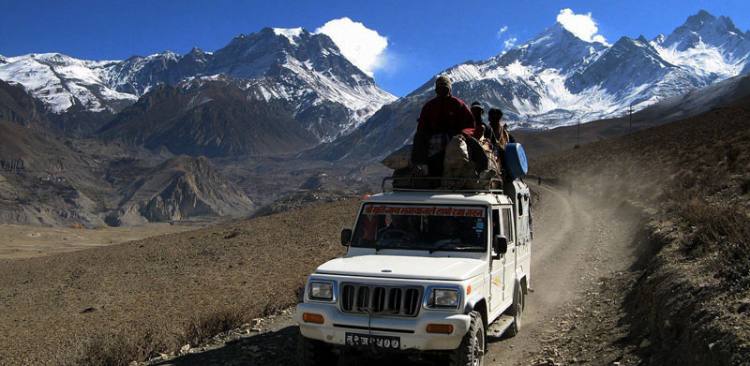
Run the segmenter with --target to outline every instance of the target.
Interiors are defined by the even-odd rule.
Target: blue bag
[[[512,179],[520,179],[526,176],[528,172],[528,161],[524,150],[521,144],[517,143],[508,143],[505,148],[504,161],[506,169],[510,174]]]

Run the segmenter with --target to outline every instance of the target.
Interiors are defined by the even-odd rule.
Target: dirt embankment
[[[717,271],[713,271],[708,263],[701,263],[701,258],[692,257],[684,253],[685,237],[681,230],[658,224],[653,224],[649,243],[656,248],[661,248],[644,269],[628,294],[625,303],[631,328],[630,338],[641,340],[640,354],[652,365],[680,364],[685,365],[750,365],[750,300],[747,289],[731,289],[732,284]]]
[[[604,294],[600,299],[584,302],[583,306],[624,313],[619,323],[611,325],[627,330],[626,334],[593,333],[600,336],[588,344],[589,352],[582,352],[580,338],[588,332],[596,332],[596,326],[563,329],[574,339],[566,344],[556,342],[554,352],[567,361],[613,348],[628,349],[642,364],[659,365],[675,364],[694,365],[747,365],[750,359],[750,128],[747,121],[750,116],[750,100],[732,107],[717,109],[703,115],[606,142],[596,143],[540,160],[534,165],[543,175],[559,177],[559,185],[584,191],[591,195],[613,200],[625,199],[643,208],[651,219],[643,242],[646,248],[630,277],[620,280],[611,279],[594,291]],[[617,296],[617,291],[626,291],[627,297]]]

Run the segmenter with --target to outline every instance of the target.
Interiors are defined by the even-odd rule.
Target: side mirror
[[[351,243],[352,237],[353,234],[351,229],[343,229],[341,232],[341,243],[343,246],[347,246]]]
[[[507,253],[508,246],[508,242],[506,237],[499,235],[498,235],[494,238],[493,243],[493,252],[494,250],[496,256],[498,257],[503,254]]]

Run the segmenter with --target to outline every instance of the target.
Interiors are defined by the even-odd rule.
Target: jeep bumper
[[[297,305],[295,318],[304,337],[317,340],[336,345],[346,345],[346,333],[364,334],[380,336],[400,337],[399,350],[452,350],[458,348],[463,338],[470,326],[471,317],[465,314],[436,311],[421,310],[418,316],[413,318],[401,317],[382,317],[343,313],[333,304],[303,303]],[[453,332],[449,334],[441,334],[427,333],[426,329],[429,324],[449,324],[453,326]],[[322,324],[305,323],[302,318],[304,313],[309,313],[322,315],[324,319]]]

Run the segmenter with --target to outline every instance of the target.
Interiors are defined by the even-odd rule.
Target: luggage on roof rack
[[[416,177],[412,176],[396,177],[384,177],[381,188],[383,192],[402,191],[424,191],[443,192],[486,193],[503,193],[503,181],[498,178],[479,179],[477,178],[454,178],[432,177]]]

